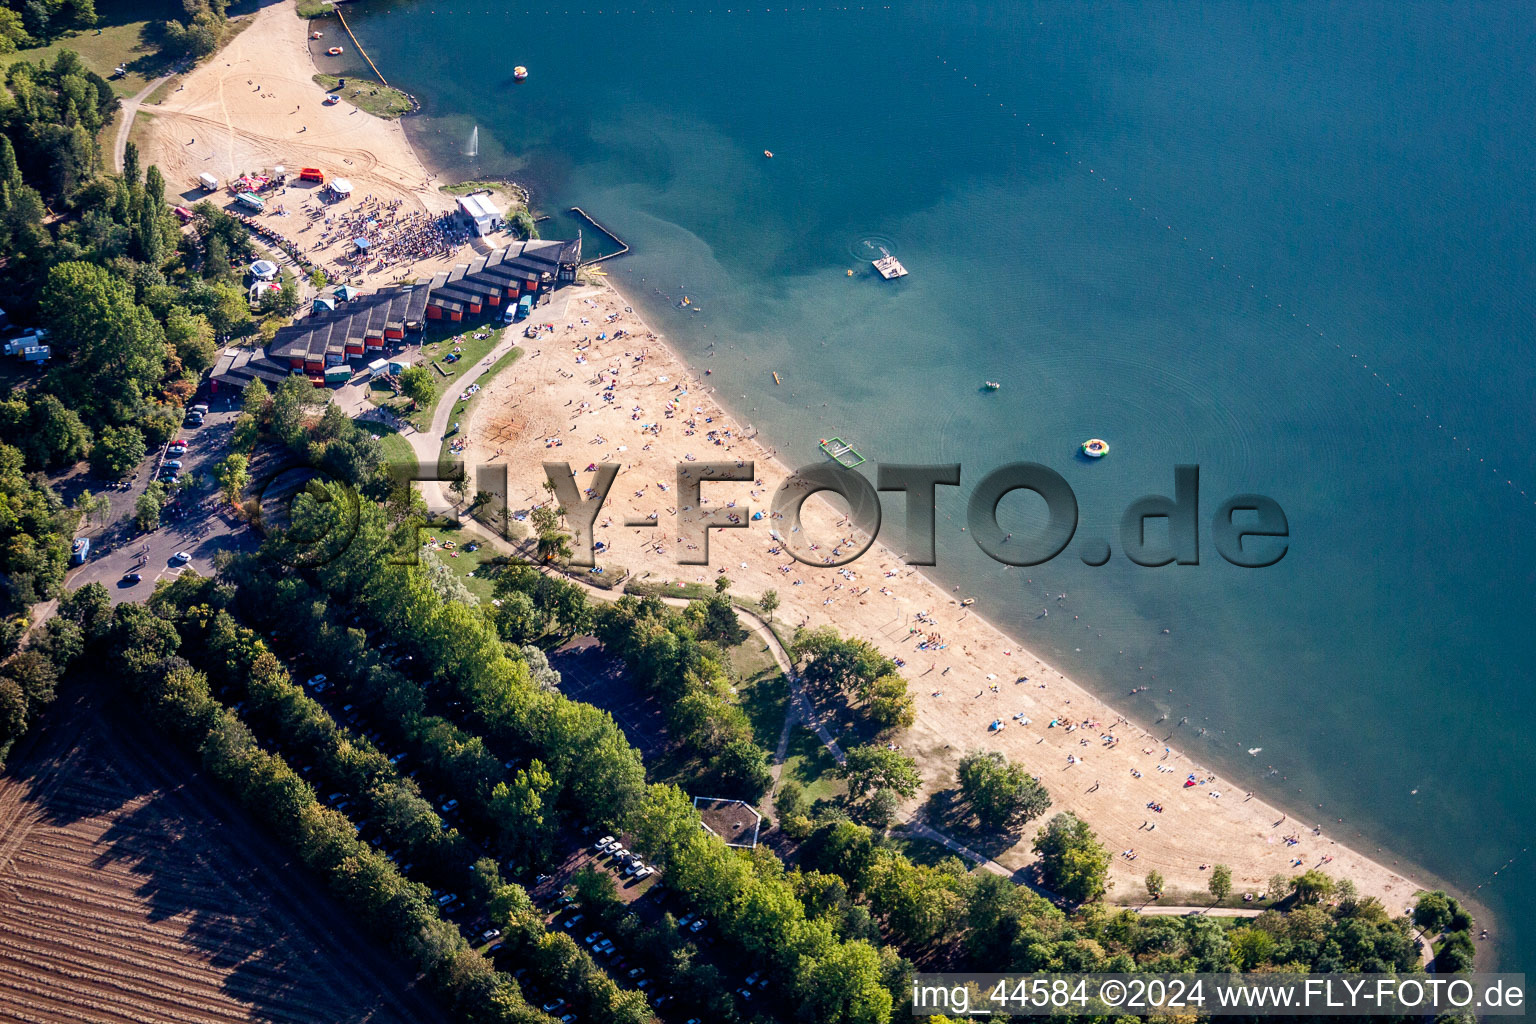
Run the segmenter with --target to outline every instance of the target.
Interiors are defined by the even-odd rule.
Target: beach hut
[[[367,364],[367,369],[369,380],[376,379],[389,371],[389,362],[383,358],[379,358],[374,360]]]
[[[326,385],[344,385],[351,379],[352,371],[349,366],[342,364],[328,367],[323,374]]]
[[[325,312],[333,312],[336,308],[336,303],[332,298],[325,296],[317,296],[312,303],[312,312],[317,314]]]
[[[278,266],[270,260],[260,259],[252,263],[250,267],[251,274],[258,280],[269,280],[278,274]]]

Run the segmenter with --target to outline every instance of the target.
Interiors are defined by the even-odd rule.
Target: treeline
[[[664,604],[659,598],[626,596],[593,609],[593,631],[607,650],[623,658],[637,684],[658,697],[667,714],[670,738],[684,744],[699,764],[699,791],[755,803],[773,782],[765,750],[756,741],[750,720],[737,700],[725,665],[725,652],[748,638],[722,586],[716,594],[679,610]]]
[[[390,860],[360,839],[350,819],[318,802],[314,790],[282,757],[263,749],[243,721],[212,695],[207,677],[179,655],[182,640],[174,624],[144,605],[120,604],[102,633],[108,653],[128,690],[140,701],[148,719],[200,758],[203,767],[306,865],[320,875],[354,916],[360,929],[386,937],[392,948],[415,964],[461,1021],[550,1024],[551,1018],[526,1003],[515,980],[499,972],[464,940],[456,927],[442,917],[428,887],[405,878]]]
[[[0,665],[0,769],[4,764],[13,746],[54,699],[57,682],[83,654],[88,639],[99,634],[110,615],[110,599],[104,588],[96,583],[61,599],[57,613],[33,639],[28,648],[15,654]],[[0,446],[0,459],[4,459],[4,446]],[[0,503],[7,498],[0,493]]]
[[[413,877],[423,877],[434,886],[433,895],[470,891],[470,899],[503,934],[504,956],[532,964],[535,974],[563,993],[587,1019],[602,1024],[641,1024],[651,1018],[643,993],[621,989],[567,933],[546,934],[541,916],[522,887],[504,881],[489,843],[476,844],[442,819],[417,786],[371,740],[336,722],[323,705],[306,694],[256,632],[237,624],[226,605],[235,591],[210,581],[187,576],[156,592],[150,608],[175,624],[182,639],[182,649],[218,688],[243,705],[241,718],[261,736],[271,737],[270,748],[307,765],[326,787],[357,808],[348,814],[360,836],[365,822],[389,862],[409,862]],[[548,777],[536,760],[508,783],[501,780],[479,806],[480,818],[496,817],[501,828],[493,834],[503,856],[531,839],[519,827],[531,823],[517,813]],[[449,722],[423,715],[406,715],[406,752],[435,777],[444,778],[447,793],[474,801],[471,791],[457,789],[447,775],[456,768],[452,748],[468,741]],[[384,658],[365,649],[350,660],[367,664],[348,673],[354,678],[386,670]],[[476,763],[476,793],[482,794],[504,767]],[[360,689],[347,688],[350,699],[366,700]],[[327,684],[348,687],[349,679],[331,677]],[[496,773],[480,780],[479,771]]]
[[[541,685],[519,647],[503,640],[489,612],[445,599],[432,589],[423,566],[391,564],[399,547],[384,509],[364,502],[351,524],[343,492],[335,487],[326,501],[302,496],[294,507],[295,524],[312,537],[343,529],[352,538],[343,553],[306,573],[272,574],[272,564],[255,558],[230,564],[225,574],[264,629],[283,620],[306,629],[319,622],[330,629],[309,635],[313,649],[344,661],[334,620],[341,605],[402,646],[420,675],[447,689],[444,699],[458,700],[479,734],[458,752],[473,767],[464,772],[465,791],[474,793],[474,777],[495,778],[499,759],[538,759],[548,773],[548,784],[537,799],[538,814],[555,829],[561,821],[582,821],[635,834],[636,849],[664,868],[666,880],[699,911],[715,919],[722,937],[740,954],[771,969],[772,978],[806,1020],[885,1023],[906,976],[907,964],[890,950],[842,933],[843,921],[809,910],[781,863],[769,853],[746,859],[703,828],[688,796],[674,786],[646,786],[643,763],[608,714]],[[384,691],[383,699],[405,702],[411,698],[402,688]],[[413,714],[410,704],[390,705],[390,716]],[[358,634],[352,643],[367,645],[367,634]]]
[[[94,26],[97,22],[94,0],[5,0],[0,6],[0,54],[10,53],[20,49],[44,45],[61,34]]]

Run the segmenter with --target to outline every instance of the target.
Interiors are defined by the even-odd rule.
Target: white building
[[[473,194],[457,199],[458,212],[470,223],[477,235],[485,236],[501,228],[504,223],[502,213],[491,201],[489,194]]]

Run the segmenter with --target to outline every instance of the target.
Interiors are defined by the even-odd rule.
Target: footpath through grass
[[[466,424],[470,421],[469,413],[474,409],[478,401],[498,375],[518,360],[525,353],[521,347],[515,347],[501,356],[485,373],[478,376],[474,382],[480,384],[480,390],[465,398],[455,382],[453,394],[447,396],[455,403],[448,422]],[[440,440],[439,464],[452,460],[449,446],[455,435],[450,434]],[[496,331],[498,341],[505,329]]]

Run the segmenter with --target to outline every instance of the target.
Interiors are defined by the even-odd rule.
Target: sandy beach
[[[429,230],[433,220],[455,206],[409,145],[400,122],[380,119],[343,102],[325,106],[325,91],[311,79],[317,70],[309,48],[307,23],[296,16],[290,2],[262,8],[226,48],[188,75],[157,104],[144,106],[131,137],[140,147],[142,164],[157,164],[166,178],[168,194],[192,203],[207,199],[233,212],[242,212],[227,189],[209,194],[197,186],[198,175],[211,172],[223,185],[243,174],[269,173],[277,166],[285,167],[291,180],[304,167],[318,167],[331,177],[348,178],[354,188],[350,199],[322,202],[319,184],[292,182],[285,191],[266,193],[267,209],[254,220],[297,245],[334,280],[370,289],[400,279],[427,276],[464,258],[439,246]],[[378,252],[391,250],[388,258],[354,261],[354,237],[369,236]],[[352,44],[334,18],[318,22],[324,43],[343,42],[350,53]]]
[[[723,569],[741,595],[778,591],[781,624],[832,625],[901,660],[917,705],[917,723],[894,741],[923,767],[926,793],[950,787],[959,758],[971,748],[999,750],[1037,774],[1051,793],[1053,809],[1079,812],[1113,853],[1111,898],[1139,902],[1147,872],[1161,871],[1171,892],[1204,890],[1212,863],[1231,865],[1236,893],[1263,891],[1270,876],[1320,868],[1401,913],[1420,886],[1390,863],[1368,857],[1331,838],[1333,820],[1295,819],[1165,744],[1172,721],[1150,733],[1053,669],[939,587],[878,544],[843,569],[811,567],[792,560],[750,512],[764,509],[788,471],[766,438],[749,438],[713,396],[707,378],[688,367],[607,281],[560,291],[531,320],[553,328],[521,343],[528,354],[489,386],[462,431],[467,462],[509,465],[509,503],[518,508],[544,500],[542,461],[565,460],[586,487],[594,465],[614,461],[622,466],[594,533],[609,548],[598,560],[659,579],[706,582]],[[221,176],[278,164],[335,166],[353,179],[357,202],[367,195],[408,212],[434,213],[452,205],[409,145],[402,127],[341,106],[322,108],[302,23],[288,2],[264,9],[230,47],[195,72],[159,106],[142,134],[143,162],[159,164],[174,192],[208,169]],[[691,461],[753,461],[754,481],[706,485],[708,508],[734,503],[747,528],[713,532],[709,567],[678,565],[676,465]],[[830,552],[842,537],[832,510],[807,508],[807,534]],[[1029,863],[1032,831],[997,860],[1011,869]],[[303,216],[263,220],[300,241]],[[465,250],[453,258],[415,264],[413,276],[469,258]],[[624,527],[625,521],[655,515],[661,524],[652,530]],[[402,275],[394,269],[367,277],[370,287]]]
[[[972,748],[996,750],[1029,767],[1050,791],[1054,810],[1070,809],[1085,817],[1113,852],[1114,896],[1136,898],[1148,871],[1161,871],[1171,891],[1204,890],[1212,863],[1232,866],[1235,893],[1261,892],[1271,876],[1319,868],[1335,878],[1349,878],[1396,913],[1420,886],[1397,870],[1350,849],[1330,836],[1330,821],[1296,820],[1190,759],[1057,672],[878,543],[841,569],[808,566],[793,560],[770,534],[771,520],[752,521],[790,471],[764,439],[747,437],[707,384],[650,330],[618,291],[606,284],[562,290],[531,321],[554,328],[522,342],[528,356],[489,386],[463,430],[468,464],[504,462],[509,466],[509,504],[521,508],[544,500],[542,461],[567,461],[585,489],[596,464],[616,461],[621,467],[593,536],[609,547],[597,561],[654,578],[707,583],[720,571],[731,577],[734,592],[755,596],[772,588],[782,602],[776,617],[784,625],[830,626],[863,638],[902,663],[919,711],[915,725],[894,741],[924,769],[926,787],[909,812],[931,791],[951,787],[958,760]],[[676,466],[691,461],[752,461],[755,481],[706,484],[703,508],[733,507],[749,528],[711,531],[708,566],[678,565]],[[805,509],[805,532],[828,554],[850,535],[830,505],[814,500]],[[997,860],[1015,869],[1032,860],[1032,831]],[[624,522],[654,516],[657,528],[626,528]]]

